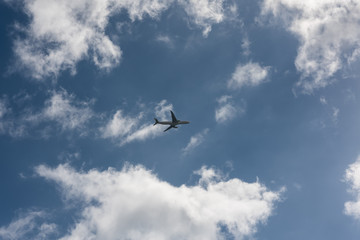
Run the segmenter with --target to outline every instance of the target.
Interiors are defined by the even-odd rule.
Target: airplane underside
[[[179,128],[176,126],[171,126],[173,125],[170,126],[166,129],[163,131],[165,132],[172,128]]]

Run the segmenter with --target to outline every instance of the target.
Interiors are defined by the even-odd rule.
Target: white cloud
[[[215,118],[216,122],[220,123],[224,123],[235,118],[236,116],[241,115],[245,113],[246,105],[244,101],[243,100],[239,106],[235,106],[235,104],[231,101],[232,97],[232,96],[225,95],[217,99],[218,105],[218,106],[215,110]]]
[[[240,239],[254,234],[259,223],[264,223],[273,212],[275,203],[280,200],[281,192],[272,192],[259,182],[247,183],[237,178],[226,180],[217,174],[215,170],[204,168],[197,172],[200,176],[199,185],[191,186],[182,185],[177,187],[161,180],[150,171],[141,166],[126,166],[120,171],[111,168],[105,171],[92,170],[88,172],[78,172],[67,165],[60,165],[54,169],[41,165],[36,168],[37,174],[60,185],[63,194],[66,199],[82,203],[81,215],[69,231],[62,239],[157,239],[221,239],[221,234],[219,225],[226,226],[229,231],[235,238]]]
[[[156,126],[151,123],[145,123],[149,121],[146,118],[146,121],[141,121],[145,113],[142,112],[136,117],[123,116],[122,110],[118,110],[109,122],[105,126],[100,128],[101,133],[103,138],[111,138],[118,142],[122,145],[135,141],[141,141],[158,136],[162,134],[162,130]],[[160,119],[165,119],[168,114],[169,116],[169,111],[174,107],[165,100],[161,100],[155,107],[155,116]]]
[[[24,68],[30,71],[32,78],[40,79],[51,76],[57,76],[60,71],[70,69],[74,75],[77,62],[87,57],[91,52],[94,63],[100,68],[108,68],[110,62],[114,65],[119,63],[121,55],[121,51],[119,47],[114,45],[104,33],[105,28],[107,24],[109,11],[108,8],[109,1],[91,1],[87,3],[82,0],[67,1],[45,0],[35,0],[33,1],[24,1],[24,10],[28,15],[31,20],[30,25],[22,28],[22,32],[26,34],[26,38],[18,38],[14,43],[14,51],[17,58]]]
[[[132,118],[127,116],[123,116],[122,110],[118,110],[113,117],[101,131],[102,131],[102,135],[105,139],[110,137],[115,138],[121,137],[120,138],[128,134],[138,123],[141,117],[141,113],[138,117]]]
[[[245,35],[242,41],[241,48],[242,46],[243,53],[245,56],[249,56],[251,52],[250,47],[251,43],[247,35]]]
[[[0,99],[0,119],[6,114],[8,110],[6,105],[6,101],[4,99]]]
[[[46,214],[41,211],[31,211],[22,215],[17,219],[12,221],[8,226],[4,226],[0,227],[0,238],[4,240],[32,239],[37,239],[41,240],[49,239],[49,237],[57,232],[57,228],[55,224],[39,223],[39,219],[43,219]]]
[[[7,105],[5,100],[4,99],[0,99],[0,133],[4,133],[6,130],[6,123],[5,123],[3,118],[8,111]]]
[[[7,134],[15,138],[31,136],[46,138],[50,137],[53,131],[61,130],[62,132],[74,130],[82,136],[93,133],[88,127],[91,120],[101,120],[96,115],[104,115],[101,113],[95,114],[91,107],[95,100],[85,101],[80,101],[73,95],[64,90],[50,92],[50,96],[44,103],[44,107],[36,111],[31,107],[20,109],[17,114],[14,114],[11,108],[4,101],[0,100],[0,134]],[[101,121],[97,121],[97,132],[94,134],[100,133],[102,138],[110,138],[122,145],[135,141],[140,141],[156,137],[162,134],[162,129],[157,126],[153,126],[152,117],[156,117],[162,120],[170,118],[169,110],[173,109],[172,104],[169,104],[166,100],[162,100],[155,106],[153,111],[142,111],[135,117],[125,115],[122,109],[117,110],[114,114],[105,124]],[[149,116],[150,112],[152,116],[144,120],[144,115]]]
[[[360,219],[360,157],[359,155],[356,162],[350,165],[346,171],[345,177],[345,181],[350,185],[350,192],[352,192],[355,196],[356,200],[354,201],[350,201],[345,203],[345,211],[344,209],[345,214],[353,217],[356,219]]]
[[[169,37],[171,36],[160,34],[162,35],[158,35],[156,38],[156,42],[157,41],[166,45],[171,48],[175,46],[174,45],[173,40]]]
[[[100,69],[108,70],[118,65],[121,61],[122,51],[109,37],[105,32],[111,17],[124,11],[128,12],[130,21],[141,20],[146,16],[153,18],[159,18],[160,14],[170,6],[175,1],[171,0],[68,0],[61,1],[53,0],[34,0],[32,1],[25,1],[20,5],[30,20],[27,26],[16,24],[16,30],[20,33],[14,42],[13,48],[17,61],[16,67],[28,70],[31,77],[38,79],[43,79],[49,77],[57,77],[61,71],[70,70],[71,74],[76,74],[76,66],[79,61],[89,59]],[[186,12],[194,23],[202,27],[205,36],[210,32],[212,24],[221,22],[223,18],[222,6],[223,0],[178,0],[179,4],[184,7]]]
[[[291,32],[299,38],[300,44],[295,62],[296,69],[301,72],[302,77],[298,84],[305,92],[310,92],[317,88],[324,87],[330,83],[335,73],[343,67],[344,62],[352,62],[359,57],[360,45],[360,31],[359,27],[360,15],[360,3],[356,1],[330,0],[315,1],[311,0],[264,0],[262,7],[262,16],[267,15],[270,13],[278,19],[282,20],[287,30]]]
[[[85,102],[76,102],[74,96],[69,94],[64,90],[63,91],[53,92],[51,98],[45,102],[45,107],[40,117],[57,122],[61,126],[63,130],[71,130],[77,128],[83,128],[85,123],[91,119],[93,115],[92,111],[89,107],[89,103]]]
[[[178,0],[179,4],[183,6],[187,14],[191,17],[193,22],[203,28],[203,35],[206,37],[211,30],[211,26],[215,23],[219,23],[223,21],[224,17],[224,13],[223,4],[224,0]]]
[[[236,115],[236,111],[235,107],[230,104],[232,103],[228,103],[223,105],[222,105],[218,108],[215,111],[215,120],[220,123],[222,123],[234,118]]]
[[[22,66],[31,71],[31,76],[37,79],[58,75],[60,71],[69,69],[74,75],[76,71],[76,65],[79,61],[90,57],[98,68],[107,70],[119,64],[122,54],[120,47],[114,44],[106,34],[105,31],[109,19],[113,14],[118,14],[125,9],[129,14],[130,20],[142,19],[145,14],[151,17],[157,17],[164,9],[168,8],[171,1],[152,0],[142,1],[102,0],[67,0],[63,1],[49,0],[35,0],[33,1],[24,1],[24,10],[28,15],[31,21],[29,25],[20,29],[27,37],[17,39],[14,43],[14,50],[15,54]]]
[[[155,107],[155,114],[159,120],[162,120],[169,119],[169,117],[168,115],[170,110],[173,110],[173,105],[168,103],[167,100],[161,100]]]
[[[93,116],[93,112],[90,107],[91,103],[92,102],[78,101],[75,97],[64,90],[52,91],[51,94],[47,100],[45,100],[43,109],[39,110],[35,110],[30,107],[21,108],[15,115],[10,105],[8,106],[0,100],[0,108],[4,107],[5,110],[0,110],[3,113],[0,117],[0,133],[9,135],[15,138],[19,138],[31,135],[33,136],[38,135],[39,131],[44,131],[45,128],[49,130],[53,128],[50,123],[54,122],[60,127],[62,131],[69,130],[77,130],[81,132],[81,134],[85,134],[87,130],[86,125]],[[41,126],[39,124],[46,124],[47,127]],[[37,134],[34,133],[38,130]]]
[[[155,127],[151,124],[144,124],[136,130],[137,131],[132,132],[123,139],[121,141],[120,145],[125,145],[123,144],[129,143],[135,141],[143,141],[147,139],[156,137],[162,134],[162,130],[156,127]]]
[[[198,170],[194,172],[196,174],[200,176],[200,178],[198,184],[203,187],[206,188],[210,185],[208,184],[213,184],[225,180],[225,176],[223,175],[221,171],[218,170],[213,168],[209,168],[206,166],[202,166],[201,169]]]
[[[325,97],[321,96],[323,97],[320,97],[320,100],[321,104],[326,105],[327,105],[327,101]]]
[[[339,108],[333,107],[332,119],[334,123],[337,123],[338,121],[339,112],[340,112]]]
[[[256,86],[267,81],[267,78],[269,74],[269,67],[261,67],[258,63],[254,63],[250,62],[246,64],[243,64],[245,65],[240,64],[236,67],[235,71],[232,75],[232,77],[228,82],[228,88],[235,89],[239,89],[245,86]]]
[[[198,133],[191,137],[189,142],[186,146],[186,147],[182,149],[183,154],[185,155],[192,151],[197,147],[202,144],[205,139],[205,136],[208,134],[209,130],[207,127],[206,129],[205,129],[199,133]]]

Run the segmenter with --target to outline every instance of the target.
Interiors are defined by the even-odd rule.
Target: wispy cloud
[[[225,95],[217,99],[218,105],[216,109],[215,110],[215,118],[216,122],[220,123],[224,123],[235,118],[237,116],[244,114],[246,110],[246,105],[244,101],[242,100],[237,106],[232,100],[232,96],[226,95]]]
[[[64,198],[81,203],[81,215],[62,239],[114,239],[118,238],[131,239],[218,239],[222,234],[218,226],[220,224],[226,226],[230,234],[237,239],[248,237],[255,233],[259,224],[265,222],[273,212],[274,206],[281,198],[281,191],[277,192],[270,191],[263,185],[258,182],[248,183],[236,178],[227,180],[215,169],[204,167],[196,173],[200,175],[199,183],[193,186],[182,185],[177,187],[159,179],[155,174],[141,166],[128,165],[120,171],[109,169],[105,171],[91,170],[87,172],[79,172],[67,165],[59,165],[56,169],[41,165],[35,168],[38,175],[54,182],[61,187]]]
[[[43,221],[46,215],[43,211],[30,211],[25,214],[22,214],[19,218],[12,221],[9,225],[0,227],[0,238],[8,240],[23,239],[34,239],[45,240],[55,236],[53,235],[57,233],[57,226],[52,223],[47,223]]]
[[[355,163],[351,164],[346,171],[345,176],[345,181],[349,184],[350,188],[349,191],[354,194],[355,198],[355,201],[349,201],[345,203],[345,211],[344,209],[345,214],[353,217],[356,219],[360,219],[360,157],[358,157]]]
[[[105,126],[100,128],[100,131],[103,138],[110,138],[118,142],[121,146],[128,143],[135,141],[140,141],[144,140],[158,136],[162,134],[162,130],[155,126],[147,120],[143,121],[142,120],[146,112],[141,112],[135,117],[127,116],[122,113],[122,110],[118,110],[112,118],[108,122]],[[166,118],[166,114],[169,114],[169,111],[173,109],[172,104],[169,104],[166,100],[162,100],[155,106],[154,111],[156,117],[162,119]]]
[[[174,47],[174,43],[172,39],[171,40],[170,36],[161,34],[156,37],[156,41],[157,41],[164,44],[169,47],[172,48]]]
[[[105,127],[101,129],[103,138],[121,138],[130,133],[138,124],[143,114],[139,114],[139,116],[135,117],[124,116],[122,112],[122,110],[118,110],[114,115],[112,119],[107,123]]]
[[[327,101],[325,97],[321,96],[320,99],[320,103],[324,105],[327,105]]]
[[[57,91],[53,92],[51,97],[45,103],[45,107],[43,111],[40,115],[40,118],[57,122],[63,130],[71,130],[76,128],[80,128],[84,127],[84,124],[91,119],[93,115],[93,111],[89,108],[90,102],[85,102],[75,101],[75,97],[64,90],[56,92]]]
[[[5,99],[0,99],[0,119],[6,114],[8,110],[7,109],[6,103]]]
[[[14,114],[13,110],[10,106],[4,105],[7,103],[0,100],[0,108],[3,108],[0,118],[0,133],[9,135],[15,138],[19,138],[27,136],[31,132],[36,129],[38,129],[41,124],[46,124],[46,128],[55,129],[54,125],[51,124],[56,122],[55,126],[59,127],[61,131],[76,130],[82,134],[86,134],[86,125],[94,115],[91,107],[92,101],[80,101],[76,99],[74,95],[70,94],[62,88],[61,90],[50,92],[49,98],[45,100],[43,108],[39,110],[34,110],[30,107],[24,108]],[[44,126],[40,127],[44,129]]]
[[[243,54],[246,56],[250,55],[251,51],[250,49],[251,43],[247,35],[246,34],[243,38],[241,46],[243,51]]]
[[[268,79],[269,71],[270,67],[263,67],[256,63],[255,63],[250,62],[243,65],[239,64],[236,68],[231,78],[228,82],[228,88],[233,89],[239,89],[245,86],[257,86],[267,81]]]
[[[20,138],[28,136],[33,136],[43,138],[48,138],[55,133],[76,132],[81,136],[85,136],[90,134],[94,137],[99,135],[103,138],[111,139],[122,146],[123,145],[135,141],[141,141],[159,136],[163,130],[157,126],[153,126],[153,122],[148,120],[156,117],[161,120],[170,118],[169,111],[173,109],[173,106],[165,100],[160,101],[153,107],[153,111],[140,111],[136,116],[126,115],[122,109],[116,110],[114,114],[105,121],[103,117],[107,113],[99,112],[95,113],[92,108],[94,100],[84,101],[77,99],[75,95],[69,93],[63,89],[56,91],[51,91],[49,97],[45,100],[42,108],[34,110],[32,107],[26,107],[14,114],[11,108],[5,100],[0,100],[0,134],[7,134],[15,138]],[[152,108],[150,104],[146,109]],[[92,124],[93,128],[88,127]]]
[[[6,130],[6,124],[4,120],[4,117],[5,115],[8,111],[7,104],[5,99],[0,99],[0,133],[4,133]]]
[[[183,154],[186,155],[188,154],[196,148],[202,144],[205,139],[206,135],[208,134],[209,130],[207,127],[206,129],[205,129],[199,133],[198,133],[191,137],[189,142],[182,150]]]
[[[285,28],[299,38],[300,46],[298,50],[298,54],[295,61],[295,65],[298,71],[302,73],[302,78],[296,85],[300,87],[307,93],[311,92],[315,89],[326,86],[332,82],[334,74],[343,67],[344,62],[350,63],[359,58],[360,46],[360,30],[358,27],[360,19],[360,3],[356,1],[328,0],[321,1],[301,0],[265,0],[262,4],[262,15],[267,16],[270,14],[283,22]]]
[[[340,110],[339,108],[333,107],[332,119],[335,124],[337,124]]]

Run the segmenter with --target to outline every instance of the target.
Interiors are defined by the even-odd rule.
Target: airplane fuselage
[[[160,121],[158,122],[157,123],[157,124],[166,125],[170,125],[174,127],[177,125],[182,124],[189,124],[189,121],[179,121],[175,122],[167,121]]]

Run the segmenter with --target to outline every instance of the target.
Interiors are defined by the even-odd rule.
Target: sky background
[[[300,239],[360,239],[360,110],[359,106],[360,92],[360,1],[264,0],[260,1],[204,0],[200,1],[182,0],[167,1],[73,0],[58,1],[52,0],[1,0],[0,5],[0,214],[0,239]],[[153,125],[155,116],[163,121],[171,119],[170,110],[174,111],[176,118],[192,122],[164,132],[165,126]]]

